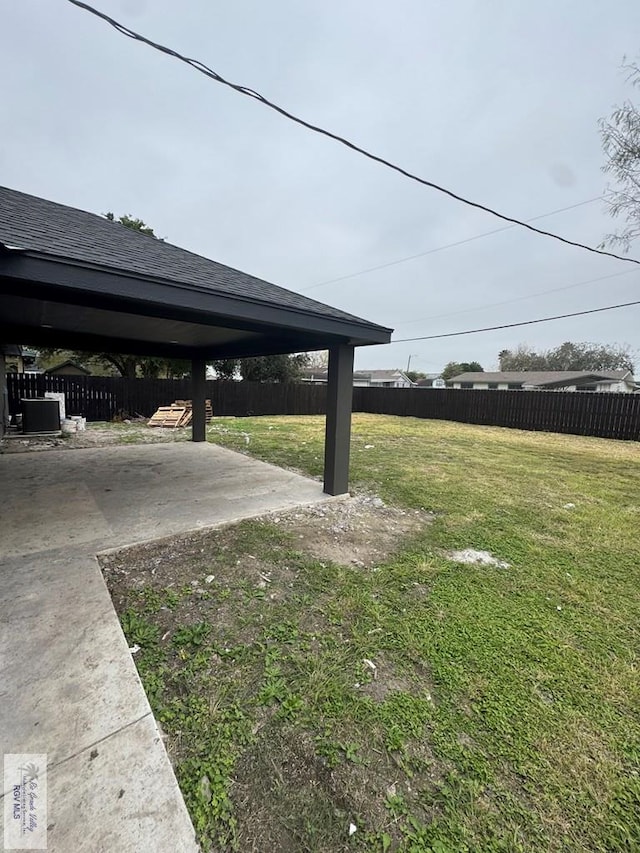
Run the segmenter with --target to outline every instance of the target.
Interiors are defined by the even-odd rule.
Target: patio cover
[[[205,441],[205,366],[210,360],[329,349],[329,367],[324,482],[329,495],[347,492],[353,361],[355,346],[388,343],[393,331],[131,229],[97,215],[0,186],[0,342],[104,352],[114,352],[188,359],[192,361],[193,441]]]

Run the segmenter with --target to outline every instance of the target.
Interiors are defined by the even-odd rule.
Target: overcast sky
[[[502,223],[414,183],[285,120],[260,105],[209,80],[180,63],[117,34],[115,30],[63,0],[22,0],[1,5],[0,74],[3,81],[0,144],[0,184],[98,213],[109,211],[140,216],[168,241],[393,328],[397,339],[511,322],[632,300],[639,293],[640,269],[514,229],[457,247],[320,287],[312,286],[498,228]],[[632,92],[619,68],[623,57],[640,53],[640,4],[635,0],[538,0],[526,3],[509,0],[399,0],[395,3],[348,0],[342,2],[171,0],[95,0],[95,5],[132,28],[212,66],[225,77],[258,90],[290,110],[461,194],[525,219],[600,196],[606,185],[597,121]],[[523,342],[545,349],[570,339],[625,344],[640,350],[640,306],[520,329],[358,350],[357,368],[407,367],[435,373],[449,360],[479,360],[486,369],[497,367],[497,352]],[[540,220],[538,225],[595,246],[614,226],[602,201]],[[623,272],[628,274],[546,295],[533,294]]]

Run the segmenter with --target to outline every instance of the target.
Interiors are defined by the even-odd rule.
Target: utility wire
[[[343,281],[384,269],[442,251],[469,243],[483,238],[515,228],[516,224],[511,224],[433,248],[413,255],[407,256],[372,267],[324,281],[299,289],[303,292]],[[583,206],[599,200],[606,201],[601,195],[573,205],[557,209],[541,215],[525,220],[526,224]]]
[[[498,302],[485,304],[483,305],[444,314],[403,321],[396,321],[394,325],[409,325],[419,323],[429,322],[434,320],[447,318],[477,311],[489,308],[497,307],[541,296],[559,292],[622,276],[628,275],[632,273],[638,273],[634,268],[621,272],[599,277],[560,287],[533,293]]]
[[[640,305],[640,300],[630,302],[553,316],[532,320],[462,331],[393,340],[389,343],[411,342],[437,339],[453,337],[518,327],[542,323],[562,319],[591,314],[632,306]]]
[[[522,227],[532,232],[593,253],[640,265],[640,260],[589,246],[536,227],[526,222],[499,212],[481,203],[466,198],[429,180],[422,178],[334,133],[311,123],[287,111],[251,88],[228,81],[219,74],[198,60],[187,57],[168,47],[155,42],[128,28],[114,19],[79,0],[67,0],[72,4],[98,17],[116,29],[120,34],[140,42],[181,61],[215,81],[259,102],[286,118],[313,132],[327,137],[373,161],[378,163],[418,183],[433,189],[449,197],[466,205],[483,211],[506,222]]]

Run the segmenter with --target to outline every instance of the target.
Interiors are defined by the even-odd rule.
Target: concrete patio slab
[[[93,544],[94,553],[102,547],[123,546],[272,511],[326,499],[320,484],[296,474],[207,443],[171,443],[167,444],[113,446],[103,448],[7,455],[0,457],[0,475],[7,488],[4,495],[12,510],[0,514],[0,559],[78,543]]]
[[[141,851],[189,851],[197,849],[190,820],[95,556],[98,552],[328,499],[317,482],[209,444],[175,443],[0,456],[0,480],[3,485],[3,511],[0,517],[0,739],[3,753],[46,753],[49,773],[48,849],[57,853],[79,850]]]

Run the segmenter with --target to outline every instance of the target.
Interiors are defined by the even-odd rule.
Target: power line
[[[640,304],[640,300],[630,302],[575,312],[537,319],[508,324],[448,333],[425,336],[393,340],[390,343],[410,342],[439,339],[505,329],[536,324],[562,319],[591,314],[632,306]]]
[[[469,243],[483,238],[515,228],[515,224],[511,224],[437,247],[413,255],[407,256],[372,267],[331,279],[322,281],[307,287],[299,289],[303,292],[347,280],[413,260],[442,251]],[[604,201],[604,197],[598,196],[573,205],[554,210],[544,214],[524,220],[528,223],[577,208],[600,200]]]
[[[116,29],[120,34],[140,42],[181,61],[213,80],[261,103],[284,117],[313,132],[327,137],[373,161],[378,163],[420,184],[435,190],[466,205],[483,211],[506,222],[522,227],[532,232],[593,253],[640,265],[640,260],[589,246],[536,227],[526,222],[499,212],[481,203],[466,198],[429,180],[422,178],[334,133],[311,123],[287,111],[251,88],[228,81],[216,72],[198,60],[187,57],[168,47],[153,41],[130,29],[112,18],[79,0],[67,0],[72,4],[98,17]]]
[[[429,322],[434,320],[447,318],[477,311],[487,308],[499,307],[505,305],[541,296],[559,292],[594,283],[631,274],[637,272],[634,268],[617,273],[590,279],[569,285],[529,294],[498,302],[485,304],[484,305],[449,313],[405,321],[396,321],[395,325],[408,325],[423,322]]]

